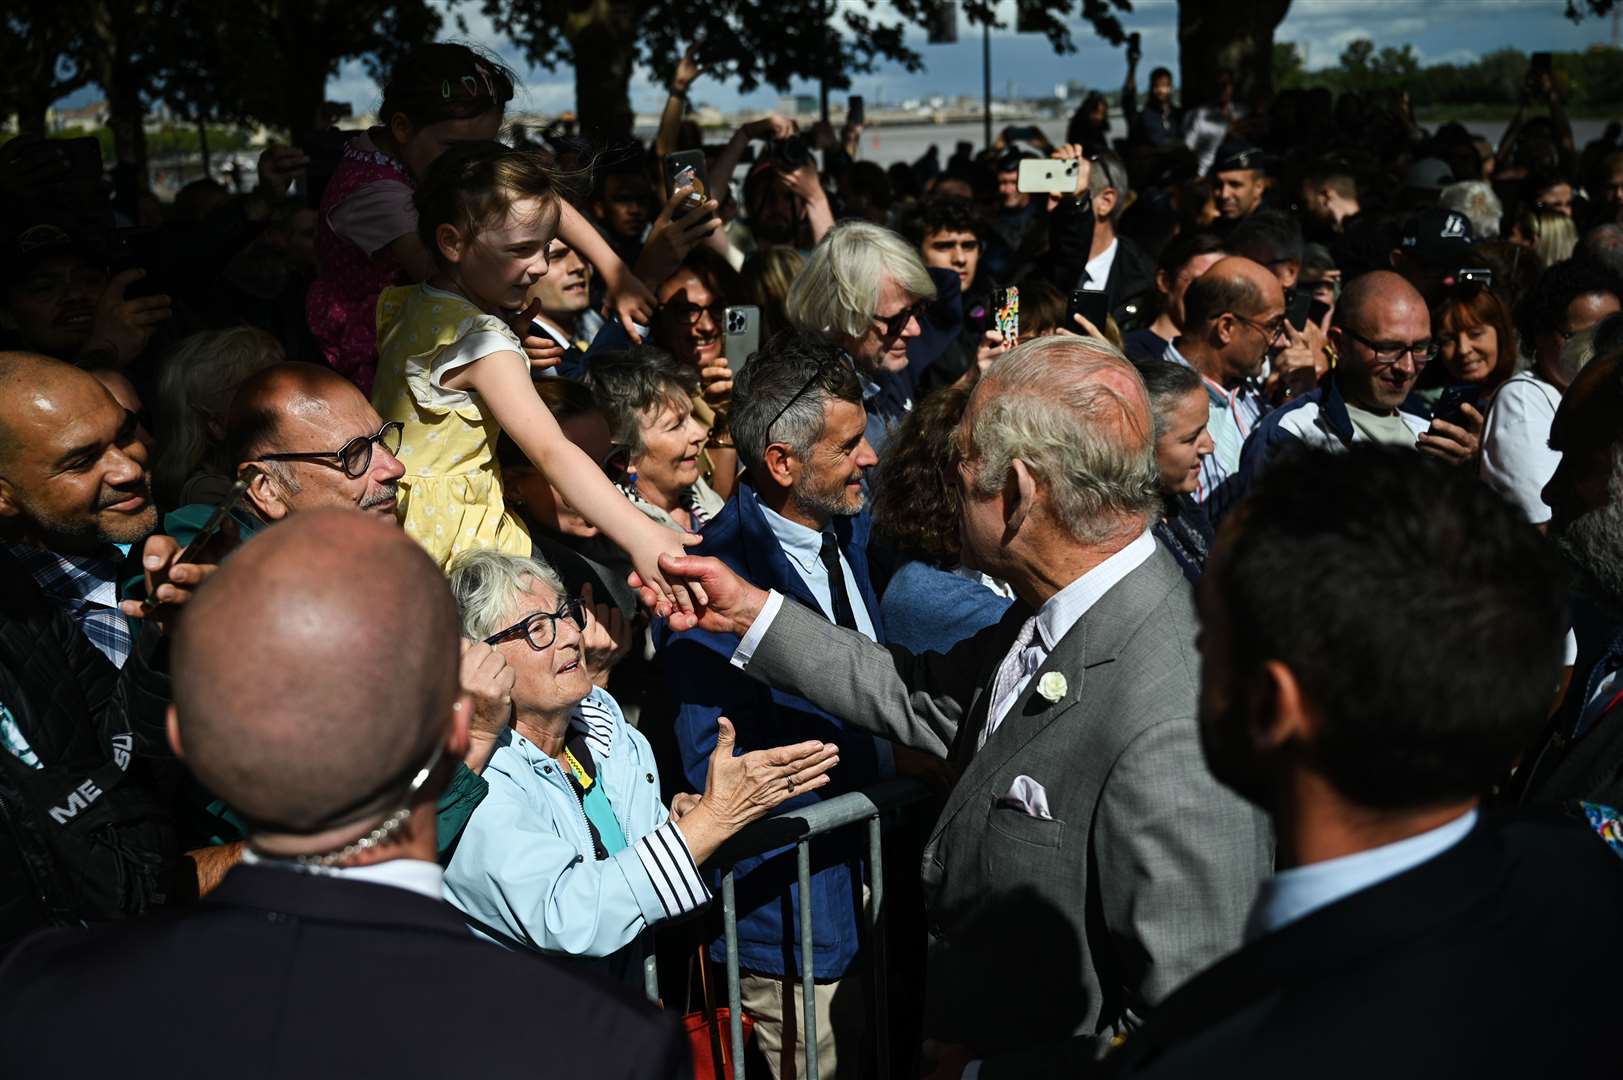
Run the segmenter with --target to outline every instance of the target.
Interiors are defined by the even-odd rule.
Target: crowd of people
[[[715,1014],[683,1034],[683,1001],[733,954],[755,1076],[825,1078],[1269,1075],[1615,1075],[1606,991],[1623,951],[1623,493],[1623,147],[1575,144],[1556,83],[1535,71],[1501,144],[1417,123],[1403,96],[1302,91],[1176,104],[1171,72],[1155,70],[1140,101],[1131,51],[1120,134],[1101,95],[1085,100],[1058,143],[1033,126],[886,169],[862,158],[862,129],[761,118],[712,145],[685,108],[703,64],[684,56],[653,144],[504,129],[514,73],[467,45],[426,44],[395,63],[372,128],[312,131],[265,149],[249,195],[200,179],[164,207],[121,169],[112,184],[54,142],[14,137],[0,154],[0,980],[0,1073],[41,1078],[107,1071],[532,1075],[549,1067],[638,1077],[691,1077],[690,1046],[720,1047]],[[807,877],[794,848],[730,848],[749,824],[899,776],[929,795],[888,815],[882,871],[856,829],[819,839]],[[1060,190],[1023,191],[1023,162],[1062,162]],[[645,956],[658,952],[663,1010],[644,997]]]

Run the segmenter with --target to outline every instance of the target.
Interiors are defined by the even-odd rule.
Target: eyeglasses
[[[1343,326],[1342,333],[1372,351],[1374,365],[1382,367],[1395,365],[1403,356],[1408,355],[1413,361],[1417,369],[1429,363],[1437,354],[1438,346],[1434,340],[1410,343],[1373,341]]]
[[[1263,334],[1266,341],[1271,343],[1283,334],[1287,319],[1282,315],[1266,324],[1260,323],[1234,312],[1227,312],[1238,321]]]
[[[725,316],[725,306],[719,304],[704,306],[687,303],[668,304],[666,310],[670,312],[673,318],[677,318],[688,326],[696,326],[707,312],[714,324],[721,325]]]
[[[374,446],[382,446],[391,456],[399,453],[404,425],[396,420],[385,423],[374,435],[355,437],[336,451],[262,454],[258,461],[326,461],[341,469],[348,478],[357,479],[365,476],[371,465]]]
[[[831,367],[842,364],[855,375],[854,361],[843,349],[826,356],[819,364],[815,372],[775,415],[764,431],[767,444],[771,444],[771,432],[776,423],[803,397],[816,385],[823,381]]]
[[[875,315],[873,319],[884,327],[881,343],[882,350],[888,350],[905,331],[910,322],[922,315],[928,305],[927,301],[919,300],[901,311],[889,317]]]
[[[556,639],[558,620],[568,617],[580,630],[585,631],[587,622],[584,602],[578,598],[567,598],[556,612],[534,612],[519,622],[484,639],[484,643],[493,646],[507,641],[525,638],[532,650],[541,651],[552,645]]]

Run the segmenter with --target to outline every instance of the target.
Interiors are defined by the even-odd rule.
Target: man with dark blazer
[[[1303,450],[1271,467],[1221,531],[1201,582],[1202,654],[1201,734],[1217,778],[1269,811],[1279,840],[1278,873],[1262,885],[1247,925],[1249,944],[1186,984],[1107,1060],[1117,1077],[1243,1076],[1261,1078],[1595,1077],[1619,1074],[1614,988],[1623,963],[1623,848],[1615,812],[1590,805],[1580,816],[1482,817],[1478,800],[1542,722],[1561,664],[1564,618],[1559,567],[1533,528],[1470,476],[1400,449],[1356,446],[1342,454]]]
[[[173,645],[174,700],[168,739],[201,780],[253,823],[243,864],[193,911],[89,930],[52,930],[21,943],[0,969],[0,1075],[39,1078],[157,1072],[174,1077],[534,1076],[543,1073],[673,1078],[689,1074],[676,1023],[591,978],[473,939],[459,914],[441,899],[441,871],[435,860],[435,800],[468,745],[471,702],[459,689],[459,621],[448,588],[434,563],[394,525],[354,510],[299,513],[243,546],[191,599]]]
[[[1100,340],[1060,334],[1021,345],[992,363],[973,394],[958,434],[964,562],[1008,582],[1019,599],[1002,621],[941,654],[882,648],[777,593],[753,587],[716,560],[688,557],[662,563],[669,574],[701,580],[710,602],[702,626],[741,638],[731,661],[770,686],[899,743],[948,760],[960,773],[923,854],[929,952],[925,993],[926,1075],[951,1079],[1061,1075],[1080,1067],[1159,1004],[1179,983],[1240,944],[1245,910],[1271,863],[1271,842],[1260,814],[1217,785],[1202,763],[1197,733],[1194,611],[1185,578],[1147,530],[1159,506],[1147,392],[1126,358]]]
[[[770,340],[735,377],[729,431],[750,477],[704,529],[699,553],[720,559],[741,574],[779,590],[831,622],[852,627],[873,641],[884,642],[879,602],[870,581],[867,546],[871,523],[864,507],[863,476],[878,460],[866,439],[862,386],[839,345],[819,335],[787,331]],[[840,745],[840,763],[829,784],[783,805],[795,809],[872,784],[892,773],[892,748],[793,695],[769,689],[728,663],[739,643],[737,636],[694,629],[663,639],[658,657],[677,707],[676,732],[685,774],[693,789],[703,791],[722,715],[733,723],[740,752],[814,739]],[[800,947],[800,894],[792,845],[735,863],[742,993],[773,1076],[795,1075],[805,1047],[796,1043],[798,990],[805,963]],[[819,1076],[861,1070],[871,1011],[862,1007],[868,977],[858,969],[863,862],[857,836],[852,832],[831,837],[811,880]],[[724,958],[720,940],[711,945],[716,960]]]

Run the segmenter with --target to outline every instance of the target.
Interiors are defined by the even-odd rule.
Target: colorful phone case
[[[1000,302],[994,314],[994,327],[1011,346],[1017,343],[1019,328],[1019,297],[1018,288],[1012,286],[1000,291]]]

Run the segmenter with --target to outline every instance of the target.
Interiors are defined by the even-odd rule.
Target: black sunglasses
[[[262,455],[258,461],[324,461],[336,465],[352,480],[365,476],[371,465],[374,446],[381,446],[392,455],[398,454],[402,442],[403,424],[397,421],[386,422],[374,435],[355,437],[336,451],[275,453]]]
[[[765,439],[769,446],[771,442],[771,432],[776,423],[802,398],[816,385],[823,381],[831,368],[842,364],[855,374],[854,360],[842,349],[824,357],[813,374],[774,416],[765,429]]]
[[[540,651],[552,645],[556,638],[558,620],[568,617],[580,630],[585,631],[587,622],[584,602],[578,598],[567,598],[556,612],[535,612],[509,627],[484,639],[484,643],[492,646],[523,637],[533,650]]]
[[[873,319],[883,325],[884,329],[881,344],[883,350],[888,350],[903,333],[910,322],[924,313],[928,306],[928,301],[920,300],[889,317],[875,315]]]

